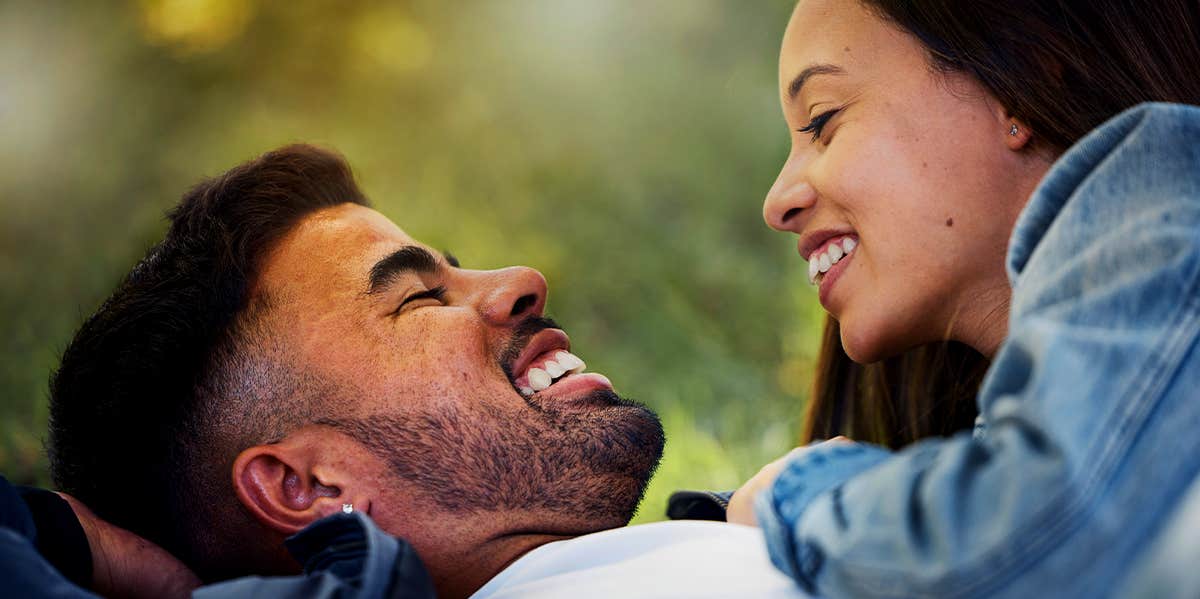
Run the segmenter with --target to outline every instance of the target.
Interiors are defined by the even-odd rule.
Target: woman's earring
[[[1018,135],[1018,127],[1015,123],[1013,124],[1012,124],[1009,132],[1010,136],[1014,136],[1014,137]]]
[[[354,509],[353,505],[350,503],[344,503],[342,506],[342,513],[349,514],[353,513]]]

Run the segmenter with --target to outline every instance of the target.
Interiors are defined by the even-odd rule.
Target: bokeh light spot
[[[141,22],[146,39],[153,44],[167,46],[184,54],[206,52],[218,49],[242,33],[253,14],[254,3],[246,0],[141,0]]]
[[[359,51],[360,56],[375,66],[396,74],[420,70],[428,65],[433,55],[433,45],[430,37],[422,25],[397,9],[389,7],[366,11],[353,28],[353,42]]]

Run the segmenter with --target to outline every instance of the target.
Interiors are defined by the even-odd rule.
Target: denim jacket
[[[386,534],[366,515],[357,512],[350,514],[336,514],[317,521],[284,541],[288,551],[304,567],[301,575],[268,577],[248,576],[200,588],[193,593],[194,599],[236,599],[258,597],[282,599],[432,599],[435,595],[431,579],[415,551],[406,541]]]
[[[1120,114],[1076,144],[1049,171],[1018,218],[1005,259],[1012,295],[1008,337],[999,349],[977,397],[982,428],[950,438],[924,441],[894,453],[870,445],[822,446],[798,453],[755,507],[774,563],[808,590],[830,597],[1031,596],[1092,597],[1113,595],[1154,542],[1200,472],[1200,240],[1200,107],[1147,103]]]

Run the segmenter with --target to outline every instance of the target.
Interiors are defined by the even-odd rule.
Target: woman
[[[808,446],[769,466],[734,495],[730,520],[764,525],[774,562],[806,587],[831,596],[895,596],[1020,593],[1051,588],[1070,594],[1102,594],[1121,581],[1200,469],[1200,402],[1190,397],[1200,385],[1200,358],[1193,350],[1200,328],[1200,108],[1160,104],[1130,108],[1147,101],[1200,104],[1200,3],[1190,0],[1127,2],[802,0],[796,7],[780,53],[780,79],[785,118],[793,134],[793,149],[763,208],[771,227],[799,235],[798,246],[849,359],[867,364],[946,339],[966,345],[992,363],[977,400],[982,422],[977,434],[921,442],[894,454],[875,446],[840,441]],[[828,395],[853,400],[853,388]]]

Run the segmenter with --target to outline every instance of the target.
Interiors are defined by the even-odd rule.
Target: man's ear
[[[233,483],[239,500],[261,523],[285,535],[294,534],[316,520],[341,511],[344,504],[352,504],[356,510],[369,511],[369,500],[360,497],[355,502],[352,477],[336,464],[326,463],[323,458],[329,453],[320,451],[322,444],[311,439],[309,435],[297,435],[277,443],[255,446],[242,451],[235,460],[233,467]]]

